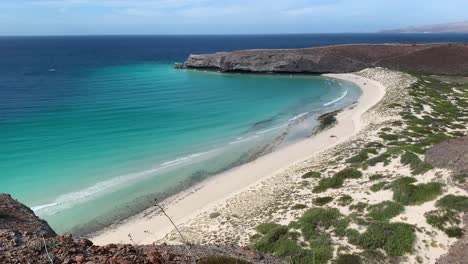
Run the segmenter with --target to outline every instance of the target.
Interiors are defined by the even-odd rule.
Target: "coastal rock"
[[[353,72],[373,67],[382,67],[396,70],[426,72],[437,74],[457,74],[461,75],[468,74],[468,44],[430,43],[432,44],[380,44],[376,45],[368,44],[328,46],[322,47],[301,49],[253,50],[246,50],[199,55],[190,55],[185,64],[188,69],[196,69],[213,70],[224,72],[246,72],[269,73],[342,73]]]

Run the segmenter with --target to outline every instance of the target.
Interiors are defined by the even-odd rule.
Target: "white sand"
[[[332,147],[347,140],[358,132],[365,126],[362,115],[385,96],[385,86],[376,81],[352,74],[327,74],[325,76],[353,82],[361,88],[363,93],[355,105],[337,115],[338,124],[331,128],[315,136],[290,145],[264,156],[252,162],[238,167],[213,177],[194,187],[170,198],[165,203],[166,211],[177,225],[183,224],[202,212],[206,211],[249,188],[299,162],[309,159],[321,151]],[[162,238],[172,231],[173,227],[167,218],[155,212],[154,208],[130,218],[124,222],[112,226],[100,232],[90,239],[97,245],[113,243],[133,243],[128,236],[130,233],[134,242],[141,244],[149,244]]]

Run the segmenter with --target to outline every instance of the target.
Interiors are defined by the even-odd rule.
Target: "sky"
[[[468,0],[297,0],[129,0],[0,0],[0,35],[87,35],[116,34],[265,34],[298,33],[341,33],[374,32],[386,29],[461,21],[468,20]]]

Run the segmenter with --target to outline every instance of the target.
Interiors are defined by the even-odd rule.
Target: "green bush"
[[[380,180],[381,179],[385,177],[381,174],[373,174],[375,175],[371,175],[369,178],[369,180],[374,181]]]
[[[352,168],[347,168],[340,171],[335,174],[335,177],[337,177],[345,179],[356,179],[362,177],[362,172],[356,169]]]
[[[314,204],[319,205],[317,206],[322,206],[331,202],[335,198],[327,196],[326,197],[322,197],[316,198],[313,200]]]
[[[209,257],[204,257],[197,261],[197,263],[202,264],[249,264],[251,263],[244,260],[223,256],[207,256]]]
[[[445,229],[445,233],[449,236],[447,237],[461,238],[463,235],[463,229],[462,229],[458,227],[450,227]]]
[[[348,242],[351,244],[355,245],[359,245],[359,240],[361,235],[358,230],[350,228],[346,230],[346,237],[348,238]]]
[[[461,221],[459,216],[457,212],[453,210],[449,209],[439,209],[437,210],[433,210],[425,213],[426,221],[429,225],[433,226],[443,231],[444,231],[448,228],[459,225]]]
[[[401,156],[400,161],[403,165],[409,165],[411,169],[413,175],[422,174],[426,172],[431,169],[433,169],[431,165],[422,161],[417,155],[411,152],[407,151]]]
[[[392,187],[393,191],[393,199],[403,205],[418,205],[433,200],[437,197],[443,193],[443,184],[434,182],[414,185],[415,184],[407,184],[403,181],[399,181],[401,182],[394,183]]]
[[[388,183],[386,182],[382,182],[374,184],[370,187],[370,189],[372,192],[377,192],[383,189],[383,187]]]
[[[366,163],[370,166],[374,166],[378,164],[379,163],[384,163],[385,166],[389,164],[392,156],[388,151],[366,161]]]
[[[266,234],[270,232],[272,230],[276,228],[281,227],[281,225],[274,223],[262,223],[256,227],[256,231],[261,234]]]
[[[398,140],[399,138],[399,136],[394,134],[387,134],[383,133],[385,134],[380,134],[379,137],[385,140],[390,141]]]
[[[438,207],[455,210],[459,212],[468,212],[468,197],[466,196],[458,196],[450,194],[445,196],[436,202],[436,206]]]
[[[347,168],[338,172],[333,176],[328,178],[324,178],[320,180],[318,186],[316,186],[312,191],[316,193],[325,191],[328,189],[332,188],[336,189],[342,187],[346,179],[356,179],[361,177],[363,173],[356,169],[352,168]]]
[[[327,229],[333,227],[337,225],[337,221],[343,217],[341,213],[337,209],[333,208],[312,208],[305,212],[303,216],[299,220],[299,225],[300,223],[302,233],[306,241],[308,241],[316,236],[316,231],[319,226],[322,228]]]
[[[307,206],[303,204],[296,204],[290,208],[294,210],[299,210],[307,208]]]
[[[354,210],[358,212],[365,212],[363,211],[367,208],[368,204],[363,202],[358,202],[357,204],[351,205],[349,207],[350,210]]]
[[[340,254],[334,263],[337,264],[358,264],[362,263],[359,255],[345,254]]]
[[[301,178],[305,179],[310,178],[319,178],[321,177],[321,173],[316,171],[310,171],[312,172],[308,172],[301,176]]]
[[[377,221],[386,221],[400,214],[404,211],[404,206],[398,203],[390,201],[385,201],[380,203],[368,206],[369,217]]]
[[[350,195],[342,195],[337,201],[338,205],[342,206],[346,206],[352,203],[353,199]]]
[[[361,150],[359,153],[354,156],[351,157],[346,160],[347,163],[361,163],[365,161],[369,158],[368,152],[365,150]]]
[[[366,249],[383,249],[389,256],[401,256],[412,250],[413,244],[416,238],[414,227],[408,224],[400,223],[376,222],[370,224],[367,230],[363,234],[359,236],[358,243],[360,246]]]

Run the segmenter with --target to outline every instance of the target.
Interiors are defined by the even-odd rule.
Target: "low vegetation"
[[[450,194],[445,196],[436,202],[436,206],[441,208],[450,209],[460,212],[468,212],[468,197],[466,196],[458,196]]]
[[[249,264],[251,263],[240,259],[230,257],[220,256],[209,256],[201,259],[196,263],[201,264]]]
[[[393,200],[403,205],[417,205],[433,200],[443,193],[443,184],[434,182],[427,183],[421,184],[414,184],[413,178],[406,177],[397,180],[393,182],[392,186],[393,194]]]
[[[327,204],[331,202],[335,198],[328,196],[324,197],[315,198],[313,201],[315,205],[322,206]]]
[[[374,220],[379,221],[386,221],[400,214],[404,211],[404,206],[399,203],[391,201],[385,201],[380,203],[372,205],[371,205],[367,208],[369,217],[370,217]]]
[[[453,237],[461,237],[462,231],[458,226],[461,222],[460,216],[455,210],[447,209],[439,209],[433,210],[426,213],[425,212],[426,222],[436,228],[445,232],[448,236]]]
[[[316,171],[310,171],[312,172],[308,172],[301,176],[301,178],[305,179],[312,178],[319,178],[321,177],[321,173]]]
[[[349,195],[342,195],[337,201],[338,205],[341,206],[346,206],[352,203],[353,202],[353,198]]]
[[[382,182],[374,184],[370,187],[370,189],[372,192],[377,192],[383,189],[384,187],[387,183],[388,182]]]
[[[331,188],[336,189],[342,187],[346,179],[356,179],[361,177],[362,176],[362,172],[356,169],[352,168],[347,168],[338,172],[333,176],[332,177],[324,178],[320,180],[318,186],[316,186],[312,191],[316,193],[326,191],[326,190]]]
[[[348,230],[348,240],[352,243],[360,246],[365,249],[372,250],[382,249],[390,256],[401,256],[408,252],[411,252],[416,236],[414,227],[408,224],[402,223],[374,222],[370,224],[365,232],[361,234],[355,230]]]
[[[252,246],[281,257],[292,263],[366,263],[385,263],[412,251],[416,235],[416,227],[408,224],[390,221],[405,211],[405,206],[417,206],[437,199],[444,193],[444,184],[437,182],[429,182],[419,183],[417,179],[434,177],[434,174],[424,174],[434,168],[425,162],[423,156],[426,150],[435,144],[465,134],[467,110],[468,87],[457,88],[463,94],[454,96],[452,86],[422,76],[421,80],[408,89],[410,101],[386,103],[391,111],[400,112],[401,120],[387,122],[382,129],[376,128],[378,138],[368,143],[358,141],[328,162],[329,167],[320,171],[327,176],[344,162],[350,167],[325,177],[318,172],[311,172],[301,175],[303,179],[315,178],[319,180],[313,189],[313,193],[320,193],[332,189],[342,188],[349,180],[362,178],[364,172],[368,171],[368,182],[358,181],[370,186],[369,191],[376,192],[388,190],[393,192],[392,200],[370,205],[361,201],[354,201],[352,196],[345,194],[335,197],[330,196],[320,197],[313,196],[311,200],[315,206],[327,206],[308,209],[299,219],[288,226],[270,225],[268,231],[261,229]],[[436,201],[436,209],[425,214],[427,223],[435,228],[444,232],[450,237],[461,237],[464,231],[460,228],[462,212],[468,212],[468,197],[449,194]],[[387,171],[390,164],[400,164],[409,168],[411,177],[406,177],[408,169],[400,171],[403,176],[392,174],[371,174],[375,171]],[[351,254],[347,244],[340,244],[344,235],[348,242],[356,247],[358,253]],[[454,182],[463,183],[468,182],[468,175],[453,176]],[[349,215],[342,215],[334,206],[349,206]],[[367,188],[362,190],[367,195],[380,195],[367,192]],[[340,245],[339,249],[334,249],[332,238],[335,244]],[[314,181],[306,181],[312,186]],[[330,262],[334,254],[336,258]],[[353,183],[352,190],[357,186]],[[353,228],[348,227],[353,222]]]
[[[271,223],[259,225],[256,229],[259,234],[253,238],[252,247],[257,250],[263,252],[267,252],[285,259],[294,263],[327,263],[333,256],[333,248],[330,235],[322,230],[334,229],[336,233],[337,231],[343,233],[349,223],[337,209],[332,209],[312,208],[305,212],[298,222],[295,222],[289,226],[285,226]],[[297,235],[294,229],[299,230],[305,242],[306,241],[305,245],[299,245],[297,241]]]

